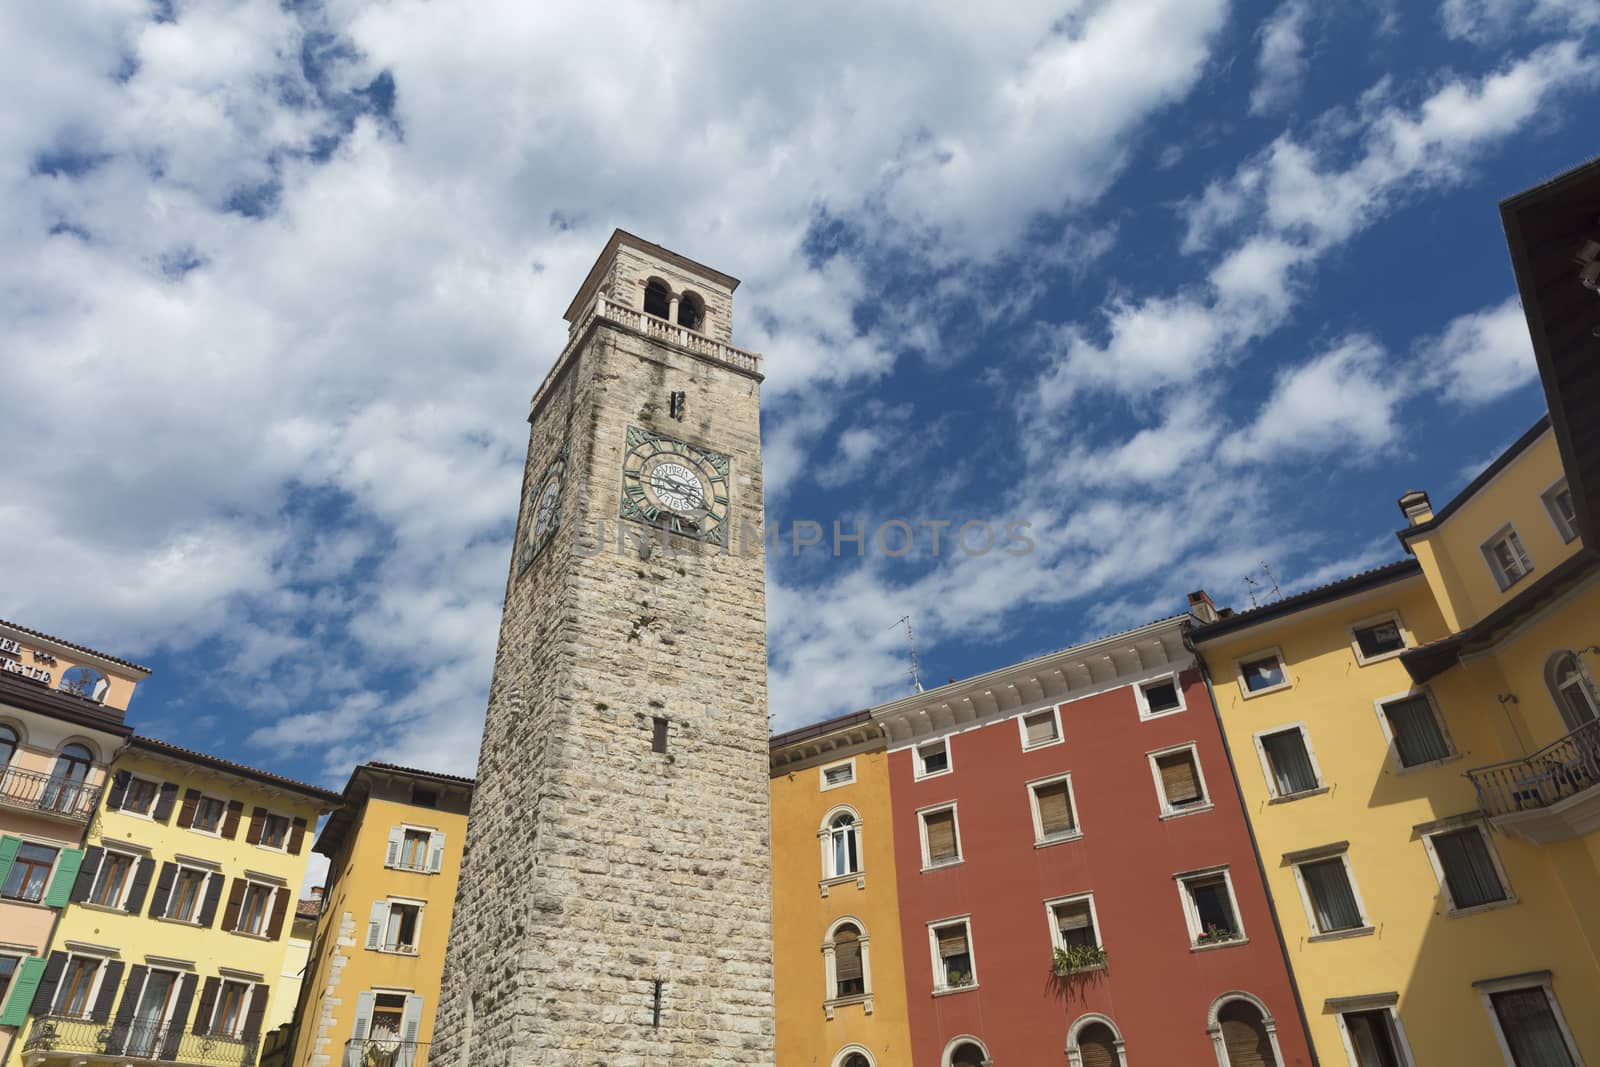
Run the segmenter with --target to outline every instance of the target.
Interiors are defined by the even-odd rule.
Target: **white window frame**
[[[1516,893],[1506,873],[1487,827],[1480,815],[1470,814],[1444,819],[1416,828],[1423,844],[1442,897],[1447,906],[1447,915],[1452,917],[1470,915],[1513,905],[1519,902]],[[1480,834],[1505,895],[1504,899],[1458,909],[1450,891],[1444,868],[1432,841],[1435,836],[1472,828]]]
[[[1326,1007],[1336,1015],[1342,1044],[1350,1067],[1361,1067],[1345,1017],[1349,1014],[1374,1012],[1387,1014],[1391,1036],[1395,1039],[1395,1052],[1400,1058],[1401,1067],[1416,1067],[1416,1061],[1411,1051],[1408,1038],[1396,1007],[1398,998],[1397,994],[1392,993],[1363,997],[1338,998],[1336,1007],[1331,1003]]]
[[[248,1022],[249,1012],[253,998],[256,994],[257,983],[250,982],[241,977],[223,974],[218,976],[217,998],[213,1006],[212,1017],[208,1024],[208,1034],[234,1040],[241,1039],[244,1028]],[[230,982],[244,987],[245,993],[240,1005],[239,1030],[236,1034],[220,1027],[220,1014],[224,1007],[222,993],[226,986]]]
[[[172,922],[196,926],[200,926],[200,917],[204,909],[206,896],[210,889],[212,878],[225,878],[219,869],[202,865],[179,858],[174,861],[175,868],[173,878],[161,918]],[[191,917],[186,919],[178,916],[174,913],[179,883],[184,871],[199,872],[203,877],[195,903],[194,911]]]
[[[1226,1047],[1220,1020],[1220,1012],[1232,1002],[1240,1001],[1250,1004],[1259,1014],[1272,1051],[1271,1067],[1282,1067],[1285,1063],[1276,1031],[1276,1021],[1269,1008],[1259,997],[1240,989],[1235,989],[1220,995],[1214,999],[1207,1013],[1207,1032],[1212,1041],[1214,1054],[1219,1067],[1232,1067]]]
[[[962,865],[965,861],[965,852],[961,837],[959,817],[956,800],[944,801],[917,809],[915,813],[918,823],[922,862],[922,872],[952,868]],[[951,812],[957,854],[955,859],[935,863],[931,862],[926,821],[926,816],[942,812],[947,810]]]
[[[1238,657],[1234,661],[1235,679],[1242,698],[1248,700],[1293,688],[1294,680],[1286,659],[1278,646],[1272,646]],[[1281,683],[1262,689],[1251,691],[1246,684],[1243,668],[1245,664],[1259,661],[1270,657],[1276,658],[1284,679]]]
[[[831,887],[855,882],[860,890],[865,888],[865,863],[863,821],[858,811],[852,805],[840,804],[831,809],[824,815],[818,830],[822,877],[819,884],[822,897],[827,897]],[[832,823],[838,816],[846,814],[852,817],[859,871],[849,873],[832,872]]]
[[[847,759],[823,765],[818,768],[819,778],[819,790],[823,792],[855,784],[857,780],[855,756]],[[828,771],[836,769],[842,767],[848,767],[849,775],[845,780],[834,783],[828,781]]]
[[[264,809],[262,828],[264,840],[258,841],[255,847],[267,851],[278,854],[287,854],[294,829],[294,822],[291,816],[272,809]],[[287,829],[281,846],[275,846],[265,843],[264,837],[267,820],[274,817],[282,819],[286,823]]]
[[[90,898],[77,903],[92,909],[101,910],[123,911],[140,863],[146,854],[114,847],[103,847],[100,863],[90,886],[89,898],[94,897],[94,892],[106,870],[106,861],[110,856],[116,855],[130,860],[129,874],[120,888],[114,903],[106,904],[96,904]]]
[[[1082,1055],[1080,1041],[1081,1032],[1091,1025],[1098,1023],[1105,1026],[1112,1034],[1114,1047],[1119,1059],[1119,1063],[1126,1067],[1128,1062],[1125,1047],[1125,1042],[1119,1028],[1110,1017],[1100,1013],[1090,1012],[1078,1017],[1069,1028],[1066,1049],[1069,1067],[1082,1067]]]
[[[1038,750],[1064,743],[1064,739],[1059,706],[1053,705],[1032,710],[1015,717],[1018,729],[1021,747],[1024,752]],[[1033,745],[1028,744],[1026,720],[1046,714],[1050,716],[1054,732],[1053,738]]]
[[[931,738],[912,746],[913,770],[914,780],[919,781],[940,777],[952,773],[954,768],[952,735],[948,735],[941,737]],[[923,769],[922,748],[936,743],[943,744],[946,758],[946,767],[942,770],[925,773]]]
[[[230,932],[250,937],[266,938],[271,922],[272,914],[277,902],[277,894],[288,891],[285,886],[245,875],[246,890],[240,895],[240,911],[235,917],[235,926]],[[269,890],[266,907],[263,916],[262,930],[258,931],[246,930],[240,925],[244,918],[245,901],[251,886],[261,887]]]
[[[1269,802],[1285,802],[1328,793],[1329,788],[1313,748],[1308,728],[1303,719],[1259,730],[1251,735],[1270,798]],[[1317,783],[1312,788],[1289,794],[1281,794],[1278,789],[1275,772],[1265,746],[1265,738],[1298,729]]]
[[[1564,476],[1541,492],[1541,500],[1563,544],[1569,544],[1578,538],[1578,531],[1575,525],[1569,526],[1555,505],[1555,498],[1564,489],[1570,494],[1569,478]]]
[[[859,1044],[850,1044],[840,1049],[835,1055],[831,1063],[831,1067],[843,1067],[851,1055],[859,1055],[865,1058],[869,1067],[877,1067],[877,1061],[869,1049]]]
[[[1167,820],[1214,810],[1214,801],[1206,779],[1195,741],[1189,741],[1145,753],[1146,755],[1158,802],[1160,820]],[[1189,752],[1202,793],[1202,799],[1198,802],[1180,809],[1172,806],[1168,800],[1157,759],[1186,751]]]
[[[56,992],[49,1007],[49,1014],[77,1021],[84,1021],[90,1018],[97,1000],[106,972],[106,963],[115,953],[113,949],[105,952],[68,949],[66,962],[60,977],[64,979],[74,960],[80,959],[95,962],[96,969],[85,1000],[86,1015],[67,1015],[59,1010],[61,997],[66,991],[63,983],[58,983]]]
[[[1148,721],[1182,713],[1186,710],[1186,698],[1177,671],[1173,671],[1134,683],[1133,688],[1140,721]],[[1145,688],[1171,681],[1178,701],[1178,707],[1161,711],[1152,711],[1145,692]]]
[[[148,811],[144,812],[133,811],[121,805],[117,810],[119,813],[130,817],[153,822],[155,809],[159,805],[161,789],[164,781],[139,774],[130,774],[128,785],[130,789],[135,780],[152,784],[155,788],[155,793]],[[126,799],[126,789],[123,797]]]
[[[1461,757],[1430,687],[1423,685],[1381,697],[1373,700],[1373,707],[1388,749],[1393,773],[1404,774],[1423,770],[1456,760]],[[1424,697],[1446,747],[1447,755],[1438,759],[1408,766],[1402,763],[1393,729],[1384,709],[1385,705],[1417,696]]]
[[[869,937],[866,924],[853,915],[844,915],[833,921],[827,929],[822,947],[825,973],[824,1003],[825,1019],[832,1022],[836,1008],[861,1003],[867,1016],[872,1014],[874,994],[870,962]],[[858,932],[862,961],[863,993],[842,997],[835,996],[837,985],[837,975],[835,949],[835,936],[839,928],[845,924],[853,925]]]
[[[228,815],[228,799],[211,794],[202,791],[196,803],[192,818],[198,819],[200,812],[200,806],[207,801],[213,801],[221,805],[222,813],[214,830],[205,829],[193,821],[185,828],[191,832],[212,838],[221,839]]]
[[[55,854],[45,878],[43,888],[37,901],[29,901],[21,897],[0,897],[0,903],[42,905],[59,870],[62,856],[67,847],[59,842],[30,835],[24,833],[11,835],[19,838],[20,842],[19,848],[24,845],[31,845],[41,848],[48,848],[54,850]]]
[[[1348,628],[1351,648],[1357,663],[1363,667],[1396,658],[1414,646],[1414,637],[1405,625],[1398,611],[1392,610],[1352,622]],[[1399,649],[1369,657],[1362,652],[1356,631],[1372,628],[1385,623],[1393,623],[1400,636],[1402,644]]]
[[[379,904],[383,905],[383,919],[379,924],[376,948],[368,946],[367,950],[389,955],[412,957],[420,956],[421,935],[426,911],[427,900],[395,896],[391,895],[374,902],[374,915]],[[414,934],[416,941],[411,947],[411,951],[403,951],[399,948],[391,949],[386,947],[388,931],[396,905],[416,907],[417,911]],[[370,943],[370,926],[373,917],[369,915],[369,926],[368,939]]]
[[[1375,929],[1356,880],[1348,853],[1348,842],[1289,854],[1283,858],[1292,868],[1308,925],[1307,941],[1311,943],[1344,939],[1375,933]],[[1360,923],[1354,927],[1331,931],[1321,931],[1317,923],[1314,900],[1302,868],[1306,864],[1322,863],[1336,859],[1342,862],[1346,879],[1357,907]]]
[[[1218,866],[1182,872],[1173,875],[1179,894],[1189,938],[1190,952],[1196,952],[1247,944],[1249,939],[1231,879],[1231,874],[1228,864]],[[1189,888],[1191,882],[1212,880],[1220,875],[1226,888],[1237,928],[1237,936],[1232,939],[1203,945],[1198,942],[1199,936],[1204,932],[1199,923],[1198,910],[1194,903]]]
[[[970,912],[926,923],[933,985],[933,995],[938,996],[966,992],[978,988],[975,944],[972,927],[972,917]],[[964,985],[952,986],[945,983],[944,970],[938,950],[937,930],[959,924],[965,927],[969,959],[971,963],[971,981]]]
[[[442,871],[442,845],[441,849],[441,864],[436,868],[433,863],[434,841],[444,833],[436,827],[407,823],[400,823],[390,828],[391,841],[395,832],[400,832],[393,860],[391,863],[386,846],[384,867],[388,869],[417,874],[436,874]],[[423,854],[424,863],[421,867],[401,865],[401,857],[403,853],[405,835],[409,830],[425,835],[428,839]]]
[[[1480,552],[1500,591],[1504,592],[1518,584],[1536,569],[1535,565],[1512,522],[1507,521],[1480,545]],[[1510,577],[1503,572],[1500,564],[1493,552],[1493,548],[1502,541],[1509,538],[1515,542],[1516,554],[1520,564],[1526,561],[1523,571],[1515,577]]]
[[[1034,843],[1036,848],[1077,840],[1083,836],[1083,829],[1076,804],[1077,794],[1072,784],[1072,772],[1067,772],[1029,781],[1025,784],[1034,832]],[[1073,820],[1073,831],[1048,837],[1044,834],[1036,789],[1063,782],[1067,785],[1069,809]]]
[[[1478,981],[1473,983],[1489,1016],[1490,1023],[1506,1067],[1515,1067],[1508,1043],[1492,1001],[1492,994],[1538,988],[1542,990],[1574,1064],[1578,1067],[1585,1067],[1585,1061],[1568,1025],[1558,999],[1554,994],[1551,971],[1542,971]]]
[[[1061,937],[1055,914],[1055,908],[1059,906],[1080,903],[1087,903],[1096,945],[1104,950],[1105,944],[1101,934],[1098,918],[1098,910],[1091,890],[1045,900],[1044,904],[1052,948],[1065,950],[1066,946]],[[1087,970],[1098,968],[1083,968]]]

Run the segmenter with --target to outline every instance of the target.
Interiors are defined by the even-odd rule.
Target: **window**
[[[13,979],[21,963],[21,957],[9,954],[0,954],[0,1006],[4,1006]]]
[[[820,788],[824,791],[853,783],[855,779],[855,761],[852,759],[847,761],[820,768]]]
[[[1193,743],[1176,748],[1149,754],[1162,818],[1208,810],[1210,806]]]
[[[1576,1067],[1578,1060],[1574,1042],[1551,989],[1548,972],[1530,976],[1536,982],[1530,985],[1527,979],[1506,979],[1475,983],[1486,998],[1506,1062],[1513,1067]]]
[[[1264,766],[1270,793],[1276,798],[1287,798],[1317,790],[1321,787],[1320,773],[1311,753],[1308,738],[1302,723],[1290,727],[1256,735],[1258,754]]]
[[[209,875],[206,871],[179,866],[169,899],[167,917],[187,922],[198,922],[205,887]]]
[[[668,741],[669,719],[656,715],[653,719],[652,734],[652,753],[666,753],[668,748]]]
[[[89,895],[89,903],[109,908],[121,908],[137,862],[136,857],[113,851],[106,851],[103,856]]]
[[[8,899],[37,903],[43,898],[47,881],[58,854],[58,849],[22,841],[1,889],[0,895]]]
[[[1482,546],[1484,556],[1501,590],[1505,590],[1520,580],[1533,569],[1531,561],[1515,530],[1508,524]]]
[[[401,903],[390,903],[387,928],[384,940],[384,951],[412,954],[416,953],[421,909],[420,905]]]
[[[52,770],[40,805],[46,809],[61,812],[73,812],[79,808],[94,757],[85,746],[80,744],[69,744],[62,749]]]
[[[1240,686],[1244,696],[1248,698],[1288,687],[1290,680],[1280,654],[1275,648],[1239,661],[1237,667]]]
[[[1330,854],[1325,849],[1319,858],[1308,858],[1294,864],[1295,871],[1313,936],[1331,934],[1365,929],[1367,925],[1350,873],[1347,853],[1341,849]]]
[[[977,981],[970,937],[970,918],[963,917],[929,925],[930,945],[932,955],[934,986],[936,992],[959,990],[975,986]]]
[[[1077,1030],[1075,1039],[1069,1046],[1069,1061],[1076,1067],[1122,1067],[1124,1061],[1121,1050],[1122,1043],[1114,1031],[1107,1023],[1095,1020]]]
[[[1232,999],[1220,1007],[1216,1014],[1216,1032],[1226,1056],[1226,1067],[1277,1067],[1281,1062],[1274,1036],[1260,1007],[1250,1000]]]
[[[981,1043],[973,1039],[959,1038],[952,1042],[946,1053],[944,1061],[950,1067],[989,1067],[992,1062],[987,1051]]]
[[[109,681],[98,671],[85,665],[76,665],[63,672],[58,688],[62,692],[68,693],[98,703],[103,703],[109,688]]]
[[[1091,893],[1046,902],[1046,908],[1049,919],[1056,973],[1060,974],[1103,966],[1106,958],[1102,948]]]
[[[121,811],[147,816],[152,815],[159,793],[159,787],[157,783],[145,779],[134,777],[129,780],[121,807]]]
[[[420,870],[425,869],[428,849],[431,838],[430,832],[414,829],[403,830],[398,866],[405,869]]]
[[[14,755],[19,743],[19,736],[16,730],[7,725],[0,724],[0,770],[6,769]]]
[[[1170,675],[1165,677],[1142,683],[1135,687],[1136,699],[1141,718],[1147,719],[1184,710],[1185,705],[1176,675]]]
[[[670,289],[666,282],[658,278],[652,278],[647,281],[644,293],[644,304],[643,309],[647,314],[668,320],[670,316],[670,302],[671,296]]]
[[[1238,916],[1230,879],[1226,868],[1187,873],[1178,877],[1180,895],[1193,948],[1243,941],[1244,932]]]
[[[212,797],[202,796],[197,803],[191,825],[193,829],[212,834],[220,834],[226,812],[226,804],[222,800]]]
[[[1544,503],[1564,543],[1571,543],[1578,535],[1575,507],[1567,479],[1563,479],[1543,494]]]
[[[1445,760],[1454,754],[1442,729],[1430,696],[1424,691],[1378,701],[1378,705],[1385,732],[1391,743],[1397,763],[1403,769]]]
[[[691,292],[686,292],[680,297],[678,311],[678,324],[693,330],[700,330],[703,325],[705,314],[703,301],[698,294]]]
[[[1474,824],[1424,835],[1424,840],[1451,912],[1460,912],[1511,900],[1504,877],[1481,826]]]
[[[260,845],[268,849],[282,850],[286,848],[291,828],[290,818],[269,812],[262,821]]]
[[[873,1062],[866,1051],[850,1050],[843,1050],[835,1062],[837,1067],[874,1067]]]
[[[101,968],[102,959],[79,956],[71,956],[62,974],[52,1010],[54,1014],[74,1018],[87,1018],[92,1005],[91,997]]]
[[[947,773],[952,769],[948,740],[941,739],[925,743],[914,750],[914,777],[919,779]]]
[[[247,983],[231,980],[224,980],[220,987],[209,1031],[213,1035],[236,1038],[242,1036],[251,989]]]
[[[828,822],[825,846],[825,879],[844,878],[861,873],[859,826],[854,812],[844,811],[833,816]]]
[[[1023,749],[1027,750],[1053,744],[1061,740],[1061,732],[1056,710],[1052,708],[1021,716],[1018,720]]]
[[[1034,824],[1036,846],[1081,837],[1078,825],[1074,798],[1069,774],[1053,778],[1029,784],[1028,789]]]
[[[1553,656],[1547,669],[1547,682],[1558,709],[1569,732],[1577,731],[1600,718],[1600,703],[1576,655],[1569,651],[1562,651]]]
[[[1407,646],[1398,617],[1392,614],[1384,618],[1358,623],[1351,628],[1353,643],[1357,661],[1364,665],[1390,658],[1403,651]]]
[[[412,805],[429,808],[437,808],[439,797],[438,791],[413,784],[411,798]]]
[[[405,1018],[406,998],[404,994],[377,994],[374,999],[374,1008],[370,1032],[371,1039],[375,1041],[394,1042],[400,1039]]]
[[[919,817],[923,850],[923,869],[959,863],[961,859],[959,833],[954,805],[920,812]]]
[[[240,902],[240,908],[235,928],[239,932],[256,935],[263,935],[267,928],[274,898],[275,887],[255,882],[248,882]]]
[[[1339,1016],[1354,1067],[1409,1067],[1412,1061],[1402,1036],[1392,1007],[1379,1007],[1363,1010],[1345,1011]]]
[[[862,965],[862,948],[860,932],[855,925],[847,923],[835,930],[833,937],[834,949],[835,979],[834,999],[840,999],[865,995],[866,988]]]

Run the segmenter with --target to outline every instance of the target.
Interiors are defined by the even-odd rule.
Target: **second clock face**
[[[728,456],[635,427],[628,427],[623,476],[621,517],[638,520],[701,539],[725,544],[730,461]]]

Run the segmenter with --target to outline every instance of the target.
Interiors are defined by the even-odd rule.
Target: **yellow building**
[[[260,1035],[269,1020],[290,1015],[279,988],[290,914],[309,859],[308,831],[322,814],[339,803],[339,795],[246,766],[137,736],[119,754],[51,945],[46,966],[19,982],[14,995],[28,1000],[29,1026],[9,1062],[38,1067],[151,1058],[210,1067],[248,1067],[254,1063]]]
[[[324,901],[296,1016],[292,1067],[363,1066],[419,1067],[427,1062],[460,868],[473,780],[377,763],[358,765],[344,789],[344,807],[330,818],[317,839],[315,851],[330,858]]]
[[[773,737],[771,748],[773,947],[778,1067],[884,1067],[909,1063],[911,1055],[897,892],[887,756],[883,734],[864,711]]]

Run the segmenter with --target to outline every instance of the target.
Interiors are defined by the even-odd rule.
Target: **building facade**
[[[532,401],[525,475],[435,1043],[442,1061],[482,1064],[657,1062],[771,1064],[773,1056],[765,591],[759,410],[760,357],[730,345],[733,277],[618,230],[603,251],[567,312],[570,337]]]
[[[270,1019],[289,1018],[293,1009],[278,981],[285,956],[292,906],[306,872],[310,827],[339,802],[338,794],[154,740],[134,737],[120,754],[90,831],[44,966],[12,993],[27,1001],[28,1024],[9,1062],[34,1067],[139,1059],[221,1067],[248,1067],[256,1062],[260,1036]]]
[[[473,784],[471,780],[371,762],[357,767],[343,790],[344,805],[330,817],[316,840],[315,851],[328,857],[329,869],[303,985],[290,1063],[294,1067],[363,1067],[377,1061],[396,1067],[421,1067],[428,1062],[466,831]]]
[[[0,620],[0,1064],[6,1061],[27,1014],[31,989],[47,966],[47,948],[83,860],[83,840],[106,782],[106,769],[132,733],[123,717],[137,683],[149,674],[146,668]]]

